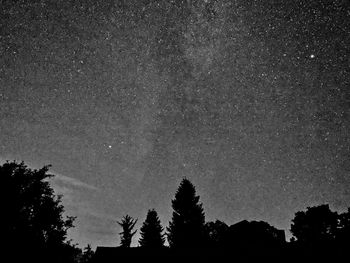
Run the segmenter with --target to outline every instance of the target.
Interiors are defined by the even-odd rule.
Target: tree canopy
[[[344,246],[346,245],[344,244],[350,244],[350,208],[348,208],[347,211],[339,215],[339,225],[337,233],[337,245]]]
[[[335,240],[337,230],[338,226],[338,214],[330,210],[329,205],[319,205],[321,206],[308,207],[306,211],[300,211],[296,213],[291,226],[291,232],[299,243],[306,245],[318,245],[328,243]]]
[[[81,254],[81,256],[79,260],[79,263],[87,263],[91,262],[94,255],[94,251],[92,249],[90,244],[88,244],[84,249]]]
[[[67,252],[71,246],[66,240],[67,234],[67,230],[73,226],[74,217],[64,217],[64,208],[62,204],[60,196],[56,196],[47,179],[54,175],[48,174],[49,166],[45,166],[38,170],[28,168],[23,162],[19,163],[15,161],[11,162],[7,162],[0,166],[0,177],[2,182],[1,197],[1,203],[3,218],[3,235],[4,236],[8,247],[16,247],[28,251],[35,256],[46,253],[56,253],[61,256]]]
[[[225,223],[219,220],[217,220],[214,222],[210,221],[205,224],[205,228],[206,234],[208,240],[206,245],[210,247],[219,247],[223,245],[223,241],[224,235],[228,232],[229,226]]]

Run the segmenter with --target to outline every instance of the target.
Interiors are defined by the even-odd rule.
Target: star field
[[[0,160],[13,159],[23,160],[34,168],[50,163],[59,179],[53,182],[57,192],[63,193],[67,213],[78,216],[71,238],[83,245],[116,245],[118,241],[116,220],[128,213],[142,222],[149,207],[157,210],[164,226],[168,224],[170,213],[170,201],[182,177],[186,176],[195,184],[203,202],[208,220],[220,219],[230,224],[242,219],[264,220],[279,228],[288,229],[295,212],[315,204],[326,203],[339,210],[349,207],[350,201],[350,82],[350,4],[347,0],[241,1],[216,0],[130,1],[4,1],[0,4]]]

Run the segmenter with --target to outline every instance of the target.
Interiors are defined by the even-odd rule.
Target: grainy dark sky
[[[67,213],[79,217],[70,237],[82,245],[117,245],[119,241],[116,221],[127,213],[143,222],[148,208],[154,208],[159,212],[163,225],[167,227],[171,212],[171,200],[182,177],[186,176],[194,183],[204,205],[207,220],[219,219],[231,224],[243,219],[264,220],[279,228],[288,229],[295,212],[316,204],[329,203],[332,208],[341,210],[350,205],[350,2],[346,0],[271,0],[267,1],[227,0],[163,0],[116,0],[112,1],[74,0],[0,0],[0,160],[12,159],[23,160],[32,167],[53,164],[51,172],[57,175],[53,182],[56,191],[63,194]]]

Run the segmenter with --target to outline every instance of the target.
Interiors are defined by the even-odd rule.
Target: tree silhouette
[[[225,223],[219,220],[214,221],[216,222],[207,222],[205,225],[206,236],[208,240],[206,246],[213,247],[219,247],[222,245],[224,236],[228,230],[229,228],[229,226]]]
[[[45,166],[38,170],[29,169],[23,162],[19,163],[15,161],[11,162],[7,162],[0,166],[1,189],[0,204],[2,208],[2,237],[7,243],[10,250],[14,245],[22,251],[26,250],[34,257],[46,254],[62,256],[69,254],[68,252],[76,253],[77,249],[66,241],[67,230],[73,226],[74,217],[63,217],[64,210],[60,196],[56,196],[48,181],[53,175],[48,174],[49,166]],[[66,262],[70,261],[66,258]]]
[[[345,212],[339,215],[339,224],[336,237],[338,246],[343,247],[344,247],[350,243],[350,208],[348,208],[347,212]]]
[[[188,179],[184,178],[181,182],[179,187],[172,202],[173,213],[172,214],[172,220],[167,228],[167,236],[170,247],[192,247],[201,246],[205,240],[205,215],[201,203],[199,203],[199,196],[196,196],[196,191],[194,186]]]
[[[120,246],[123,247],[130,247],[132,239],[132,237],[136,234],[137,230],[133,231],[135,232],[132,231],[137,221],[137,219],[133,219],[131,216],[127,215],[125,216],[124,216],[120,222],[118,221],[117,223],[122,227],[123,231],[119,233],[121,237],[121,242]]]
[[[163,232],[163,228],[159,219],[158,216],[157,212],[153,209],[148,211],[146,218],[140,230],[141,231],[140,233],[141,237],[139,241],[139,243],[141,247],[152,248],[156,248],[163,247],[164,245],[165,240]]]
[[[285,234],[283,230],[279,230],[272,226],[266,222],[262,221],[249,221],[243,220],[229,227],[228,231],[226,231],[224,239],[224,246],[231,248],[235,248],[241,251],[247,250],[256,251],[263,249],[267,252],[269,250],[279,248],[283,246],[285,242]]]
[[[84,249],[81,255],[81,257],[79,261],[79,263],[88,263],[92,261],[92,257],[94,256],[94,252],[91,247],[89,243]]]
[[[304,246],[312,246],[314,247],[328,244],[335,240],[336,235],[338,226],[338,216],[337,212],[332,212],[329,207],[329,205],[319,205],[321,206],[308,207],[306,211],[300,211],[296,213],[294,219],[292,220],[291,231],[295,238],[298,243]]]

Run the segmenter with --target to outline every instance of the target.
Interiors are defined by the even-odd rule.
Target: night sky
[[[340,211],[350,206],[350,0],[271,0],[267,1],[227,0],[106,0],[102,1],[88,0],[0,0],[0,162],[7,160],[22,160],[31,167],[39,168],[46,164],[52,164],[51,172],[57,176],[51,181],[57,193],[63,194],[67,214],[77,216],[76,224],[69,237],[81,245],[119,245],[117,220],[127,214],[139,219],[138,228],[144,220],[148,209],[155,208],[159,213],[163,226],[167,226],[171,215],[171,200],[182,178],[187,177],[193,182],[204,206],[207,220],[219,219],[232,224],[244,219],[266,221],[277,228],[288,229],[295,212],[317,204],[329,203],[332,209]]]

